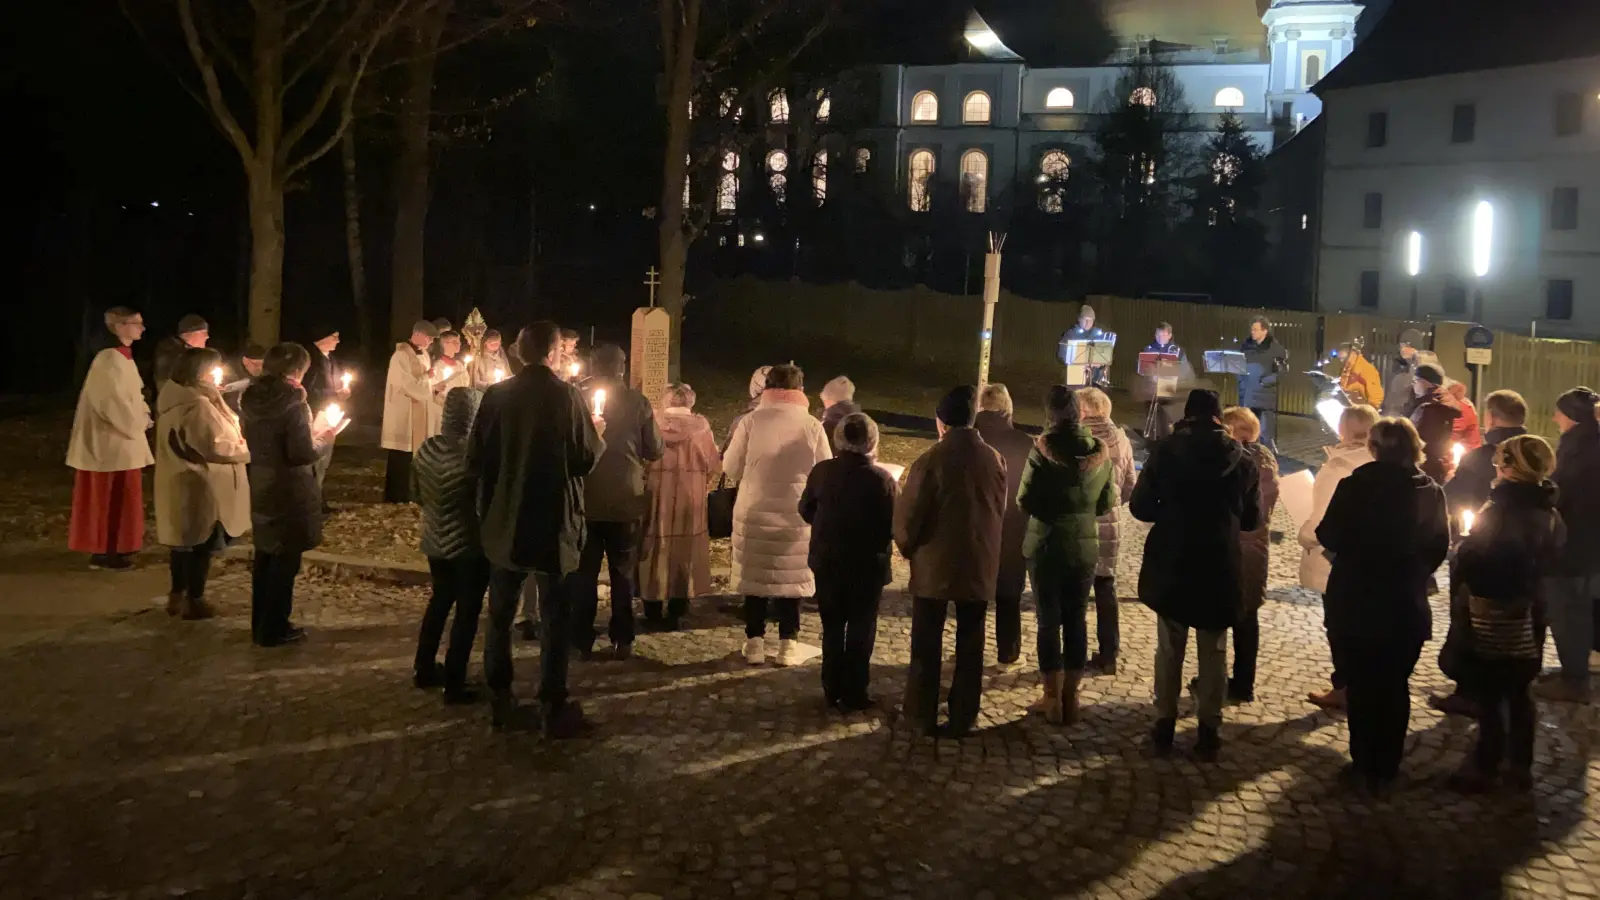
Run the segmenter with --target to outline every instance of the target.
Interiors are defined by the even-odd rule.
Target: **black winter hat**
[[[1583,422],[1596,418],[1596,405],[1600,400],[1595,391],[1581,386],[1563,393],[1558,399],[1556,405],[1559,411],[1575,422]]]
[[[261,345],[257,343],[250,343],[246,347],[242,355],[243,359],[258,360],[264,360],[266,353],[266,349]]]
[[[1418,378],[1436,387],[1443,386],[1446,377],[1444,371],[1436,365],[1425,363],[1417,366],[1414,375]]]
[[[1219,395],[1216,391],[1204,389],[1196,389],[1191,391],[1184,409],[1184,417],[1190,419],[1213,420],[1219,419],[1222,413],[1222,406]]]
[[[1398,344],[1405,346],[1409,346],[1420,349],[1424,348],[1425,339],[1421,332],[1415,329],[1406,329],[1399,335]]]
[[[939,401],[936,411],[937,419],[948,427],[970,427],[974,424],[976,412],[978,395],[975,387],[971,385],[962,385],[951,390]]]
[[[326,338],[340,333],[340,328],[330,322],[323,321],[315,322],[309,333],[311,343],[316,343]]]
[[[209,325],[204,318],[196,314],[188,314],[180,318],[177,324],[176,333],[180,335],[203,331],[209,331]]]

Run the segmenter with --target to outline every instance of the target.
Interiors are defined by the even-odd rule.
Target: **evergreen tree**
[[[1230,111],[1222,116],[1217,133],[1205,145],[1200,170],[1189,179],[1189,213],[1184,229],[1191,265],[1190,276],[1202,283],[1207,290],[1225,302],[1254,302],[1261,263],[1267,249],[1265,226],[1257,219],[1265,173],[1264,153],[1246,132],[1240,119]]]

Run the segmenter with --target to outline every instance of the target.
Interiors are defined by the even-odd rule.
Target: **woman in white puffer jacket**
[[[831,456],[821,423],[810,415],[803,387],[803,372],[793,364],[772,367],[757,407],[738,421],[724,457],[724,473],[740,485],[733,515],[733,565],[736,588],[744,597],[747,642],[743,653],[747,662],[755,666],[765,662],[766,613],[769,599],[777,601],[780,643],[778,665],[797,663],[800,599],[815,595],[815,584],[807,560],[811,530],[799,514],[799,501],[813,465]]]

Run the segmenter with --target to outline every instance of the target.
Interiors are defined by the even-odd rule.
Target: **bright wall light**
[[[974,47],[981,50],[987,50],[999,46],[1000,41],[997,35],[991,30],[986,30],[965,34],[966,40]]]
[[[1488,201],[1480,201],[1476,207],[1473,215],[1472,260],[1474,274],[1482,279],[1490,272],[1494,223],[1494,209]]]
[[[1339,432],[1340,423],[1346,406],[1337,400],[1332,398],[1319,401],[1315,407],[1319,416],[1329,429],[1336,434]]]
[[[1407,235],[1406,252],[1406,270],[1408,275],[1414,278],[1420,274],[1422,267],[1423,237],[1419,231],[1412,231]]]

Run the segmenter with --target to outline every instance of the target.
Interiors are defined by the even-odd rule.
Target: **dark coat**
[[[907,474],[906,488],[895,504],[894,541],[911,565],[909,591],[912,597],[960,602],[989,602],[995,597],[1006,496],[1006,464],[999,454],[985,443],[974,428],[954,428],[914,462]]]
[[[606,425],[605,448],[597,464],[585,481],[585,503],[588,520],[599,522],[631,522],[643,520],[649,508],[645,479],[646,464],[662,458],[665,446],[663,437],[649,402],[642,393],[612,378],[596,377],[587,380],[581,389],[587,409],[593,410],[593,393],[598,389],[606,389],[607,397],[603,410]]]
[[[1242,448],[1213,420],[1183,420],[1170,437],[1155,446],[1137,482],[1129,505],[1134,518],[1153,524],[1146,539],[1139,580],[1139,599],[1158,615],[1196,629],[1221,631],[1234,625],[1243,610],[1240,534],[1257,528],[1260,510],[1258,475]]]
[[[341,379],[342,369],[338,364],[314,345],[306,346],[310,359],[310,365],[305,376],[302,380],[302,384],[307,393],[308,403],[313,410],[320,411],[330,403],[336,401],[343,388]]]
[[[1430,477],[1415,469],[1376,460],[1362,466],[1338,484],[1325,515],[1316,532],[1317,542],[1334,559],[1324,599],[1325,624],[1330,635],[1368,641],[1426,642],[1431,636],[1431,613],[1427,597],[1431,577],[1449,553],[1450,533],[1443,491]]]
[[[1409,415],[1424,445],[1425,460],[1421,467],[1423,472],[1440,484],[1445,483],[1454,467],[1453,452],[1455,421],[1462,414],[1459,409],[1444,402],[1442,388],[1434,388],[1430,394],[1420,397]]]
[[[1519,426],[1490,429],[1485,435],[1483,445],[1466,453],[1451,479],[1443,486],[1452,514],[1457,514],[1463,510],[1476,510],[1489,500],[1491,489],[1497,475],[1494,463],[1494,458],[1498,445],[1511,437],[1527,434],[1527,429]]]
[[[1560,555],[1566,532],[1555,506],[1557,489],[1553,483],[1531,484],[1504,481],[1494,487],[1473,531],[1460,542],[1452,574],[1452,632],[1467,636],[1468,665],[1477,659],[1537,659],[1539,655],[1538,625],[1543,616],[1542,576]]]
[[[1243,600],[1246,613],[1258,610],[1263,606],[1269,573],[1270,555],[1270,523],[1279,495],[1279,466],[1275,455],[1261,443],[1251,443],[1242,445],[1258,478],[1259,496],[1259,516],[1256,528],[1241,532],[1241,548]]]
[[[1238,391],[1240,405],[1248,408],[1274,412],[1278,405],[1278,385],[1281,374],[1288,368],[1288,350],[1269,333],[1265,339],[1258,343],[1253,338],[1246,340],[1240,348],[1245,360],[1246,372],[1239,379]]]
[[[1383,415],[1409,418],[1416,404],[1416,398],[1413,390],[1415,361],[1408,361],[1397,356],[1394,366],[1394,370],[1387,384],[1381,411]]]
[[[576,570],[585,535],[584,478],[593,471],[605,446],[596,430],[581,394],[543,364],[527,366],[517,375],[486,390],[469,440],[468,467],[477,481],[477,501],[485,556],[498,568],[565,576]]]
[[[840,401],[826,408],[822,414],[821,419],[830,452],[837,455],[837,449],[835,445],[835,431],[839,423],[849,415],[861,412],[861,408],[852,401]]]
[[[1016,505],[1029,515],[1023,553],[1036,567],[1091,578],[1098,562],[1099,518],[1120,503],[1110,451],[1082,425],[1049,430],[1036,441],[1027,461]]]
[[[887,471],[875,465],[869,457],[853,452],[846,452],[816,464],[809,475],[799,502],[798,513],[812,528],[807,562],[819,581],[839,581],[861,587],[887,585],[891,579],[891,542],[897,484]]]
[[[1023,554],[1023,543],[1027,531],[1029,516],[1017,504],[1017,498],[1029,457],[1034,445],[1032,436],[1015,428],[1010,417],[998,412],[985,411],[977,413],[975,427],[985,442],[999,453],[1006,464],[1007,478],[1006,510],[1002,532],[997,594],[1004,597],[1020,597],[1025,588],[1027,567]]]
[[[1557,448],[1557,465],[1552,479],[1559,488],[1558,509],[1566,525],[1567,537],[1565,551],[1550,573],[1559,576],[1584,576],[1600,573],[1600,422],[1580,422],[1560,437]]]
[[[159,394],[162,385],[171,378],[171,371],[188,346],[181,338],[175,335],[169,335],[157,341],[154,351],[152,389]]]
[[[468,438],[482,395],[474,389],[457,387],[446,395],[442,416],[441,433],[426,439],[416,453],[411,469],[412,494],[422,511],[421,551],[431,559],[455,559],[482,554],[475,493],[476,482],[467,470]]]
[[[256,379],[241,397],[241,428],[251,454],[249,473],[253,542],[257,551],[271,554],[300,553],[319,547],[322,537],[322,496],[313,468],[322,451],[310,434],[312,417],[303,388],[281,378],[266,376]]]

